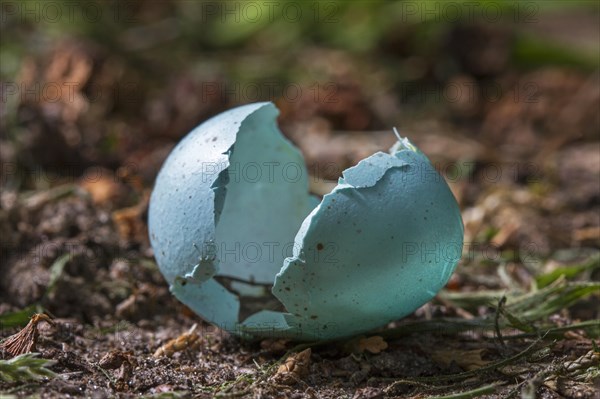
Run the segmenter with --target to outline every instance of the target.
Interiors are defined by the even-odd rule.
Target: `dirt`
[[[94,205],[92,195],[74,186],[66,197],[56,199],[50,196],[33,201],[16,200],[11,208],[2,210],[2,229],[11,233],[11,240],[3,242],[3,253],[9,255],[2,265],[1,313],[7,313],[36,302],[53,318],[54,324],[40,323],[40,335],[36,349],[45,358],[58,361],[51,369],[61,376],[46,382],[18,385],[1,383],[2,390],[19,395],[39,394],[43,397],[83,396],[88,397],[130,397],[180,391],[183,397],[212,397],[216,394],[253,397],[296,397],[341,398],[410,397],[424,392],[435,393],[440,390],[433,384],[418,384],[410,379],[416,377],[433,377],[464,372],[466,366],[455,360],[444,360],[443,349],[453,346],[458,354],[466,354],[471,348],[486,349],[479,366],[512,355],[525,348],[532,340],[515,340],[507,350],[492,336],[476,331],[459,335],[436,332],[408,335],[388,341],[389,347],[380,353],[347,353],[343,342],[314,347],[308,374],[290,385],[277,384],[269,367],[283,359],[285,351],[296,347],[293,342],[244,342],[205,323],[172,297],[154,262],[146,239],[135,241],[121,235],[108,206]],[[184,333],[195,323],[199,323],[199,344],[174,353],[171,357],[154,358],[153,353],[162,345]],[[578,337],[555,348],[550,363],[583,356],[590,347],[590,341]],[[458,315],[454,306],[438,302],[426,306],[405,322]],[[465,264],[453,281],[464,291],[477,290],[477,276],[469,276],[469,266]],[[64,253],[70,254],[64,269],[49,290],[51,265]],[[493,381],[507,377],[496,371],[458,385],[463,390],[487,380]],[[579,306],[578,317],[593,318],[596,312],[584,303]],[[531,276],[520,266],[511,273],[525,280],[522,284],[530,284]],[[566,164],[564,174],[587,167],[578,160],[571,166]],[[508,379],[496,395],[500,397],[515,387]],[[588,385],[575,384],[585,398],[593,398]],[[503,283],[491,277],[485,289],[501,288]],[[539,366],[526,363],[527,370],[520,377],[532,375]],[[19,329],[2,329],[2,336],[7,337]],[[134,222],[144,225],[143,211]],[[571,323],[569,313],[565,310],[561,317]],[[550,390],[545,397],[562,397]],[[597,201],[597,192],[586,203]],[[494,311],[488,308],[479,310],[485,314]],[[506,201],[505,206],[511,210],[514,206]],[[587,218],[586,224],[598,222]],[[402,385],[397,380],[409,380]]]

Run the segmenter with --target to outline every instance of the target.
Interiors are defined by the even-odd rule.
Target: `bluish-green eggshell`
[[[397,143],[391,154],[378,152],[344,172],[337,186],[318,203],[308,192],[308,176],[300,153],[281,135],[276,126],[277,109],[270,103],[257,103],[236,108],[216,116],[196,128],[177,145],[161,169],[151,197],[149,213],[150,238],[158,264],[176,297],[205,319],[224,329],[249,337],[276,336],[307,340],[347,337],[380,327],[393,320],[406,316],[431,299],[447,282],[462,253],[463,227],[459,208],[448,186],[423,154],[405,139]],[[272,292],[288,312],[262,310],[240,321],[240,297],[212,277],[223,276],[261,284],[274,282]],[[283,245],[294,240],[291,257],[254,264],[228,261],[221,251],[204,251],[206,244],[231,246],[238,242],[263,242],[276,239]],[[296,181],[281,179],[234,183],[227,172],[233,160],[243,165],[255,161],[259,164],[269,161],[302,165],[302,178]]]

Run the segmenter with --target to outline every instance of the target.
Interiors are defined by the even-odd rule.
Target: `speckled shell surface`
[[[159,267],[176,297],[205,319],[222,328],[246,337],[287,337],[300,340],[315,340],[345,337],[372,330],[409,314],[432,298],[447,282],[462,253],[463,227],[459,208],[448,186],[426,157],[406,139],[400,140],[390,153],[378,152],[345,171],[336,187],[319,202],[308,193],[308,175],[300,152],[279,133],[276,124],[277,110],[272,103],[257,103],[236,108],[216,116],[194,129],[173,150],[159,173],[150,202],[149,217],[150,238]],[[266,165],[292,165],[300,171],[298,179],[264,175],[251,179],[234,179],[249,164]],[[231,257],[231,250],[267,243],[272,248],[290,248],[290,253],[253,260]],[[242,309],[247,301],[262,297],[281,302],[278,309],[267,307],[255,309],[249,314]]]

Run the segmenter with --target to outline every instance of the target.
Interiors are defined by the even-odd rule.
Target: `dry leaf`
[[[123,194],[123,189],[116,180],[112,171],[102,168],[94,167],[86,170],[85,174],[81,179],[79,185],[89,193],[94,203],[100,205],[111,203],[121,195]]]
[[[381,336],[375,336],[367,337],[361,336],[346,342],[343,346],[344,352],[349,353],[363,353],[366,351],[375,354],[379,353],[383,350],[387,349],[388,345],[385,341]]]
[[[112,213],[112,219],[117,228],[120,237],[126,241],[142,241],[146,239],[147,233],[147,228],[144,219],[144,214],[147,209],[149,198],[149,193],[145,192],[139,203],[134,206],[120,209]]]
[[[579,229],[573,231],[573,240],[577,242],[589,241],[592,242],[600,242],[600,227],[588,227]]]
[[[260,344],[261,348],[266,351],[272,353],[280,353],[286,351],[286,346],[289,341],[288,339],[263,339]]]
[[[520,224],[516,222],[509,222],[501,227],[499,231],[492,237],[491,243],[497,248],[504,246],[515,234],[520,228]]]
[[[156,350],[153,357],[158,358],[164,356],[172,356],[176,352],[195,347],[197,345],[200,338],[198,334],[195,331],[197,327],[197,324],[194,324],[187,332],[174,339],[171,340]]]
[[[46,314],[40,313],[42,314],[34,314],[26,326],[19,332],[9,337],[0,344],[0,349],[4,350],[14,357],[23,354],[32,352],[35,348],[38,336],[37,324],[41,321],[45,321],[51,324],[55,324]]]
[[[284,384],[289,385],[293,385],[302,377],[308,374],[309,370],[311,353],[312,353],[310,347],[301,352],[290,355],[282,365],[281,364],[274,376],[275,379]]]
[[[104,369],[118,369],[114,376],[114,381],[111,381],[111,385],[118,391],[126,391],[129,387],[128,382],[133,374],[134,367],[137,363],[134,356],[132,356],[132,352],[124,352],[117,350],[112,350],[104,355],[97,365]]]
[[[361,338],[358,343],[358,347],[361,352],[367,351],[374,354],[380,353],[383,350],[387,349],[388,345],[385,341],[381,336],[373,336],[366,338]]]
[[[464,351],[457,349],[451,349],[449,350],[438,350],[432,353],[431,354],[431,358],[435,361],[445,366],[449,366],[454,362],[462,368],[468,371],[480,368],[488,364],[490,362],[480,358],[487,349],[479,349]]]
[[[120,367],[123,363],[128,361],[131,356],[131,352],[124,352],[117,350],[112,350],[105,354],[97,364],[104,369],[115,369]]]

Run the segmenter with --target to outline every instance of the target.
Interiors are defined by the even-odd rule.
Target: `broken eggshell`
[[[434,297],[447,282],[462,253],[463,226],[459,208],[448,186],[423,154],[406,139],[399,140],[389,153],[378,152],[345,171],[334,189],[320,200],[309,194],[308,174],[301,154],[280,132],[276,124],[278,109],[271,103],[257,103],[239,107],[217,115],[194,129],[173,150],[160,171],[150,200],[149,215],[150,239],[158,264],[174,295],[204,319],[223,329],[245,337],[283,337],[301,340],[335,339],[363,333],[405,316]]]

